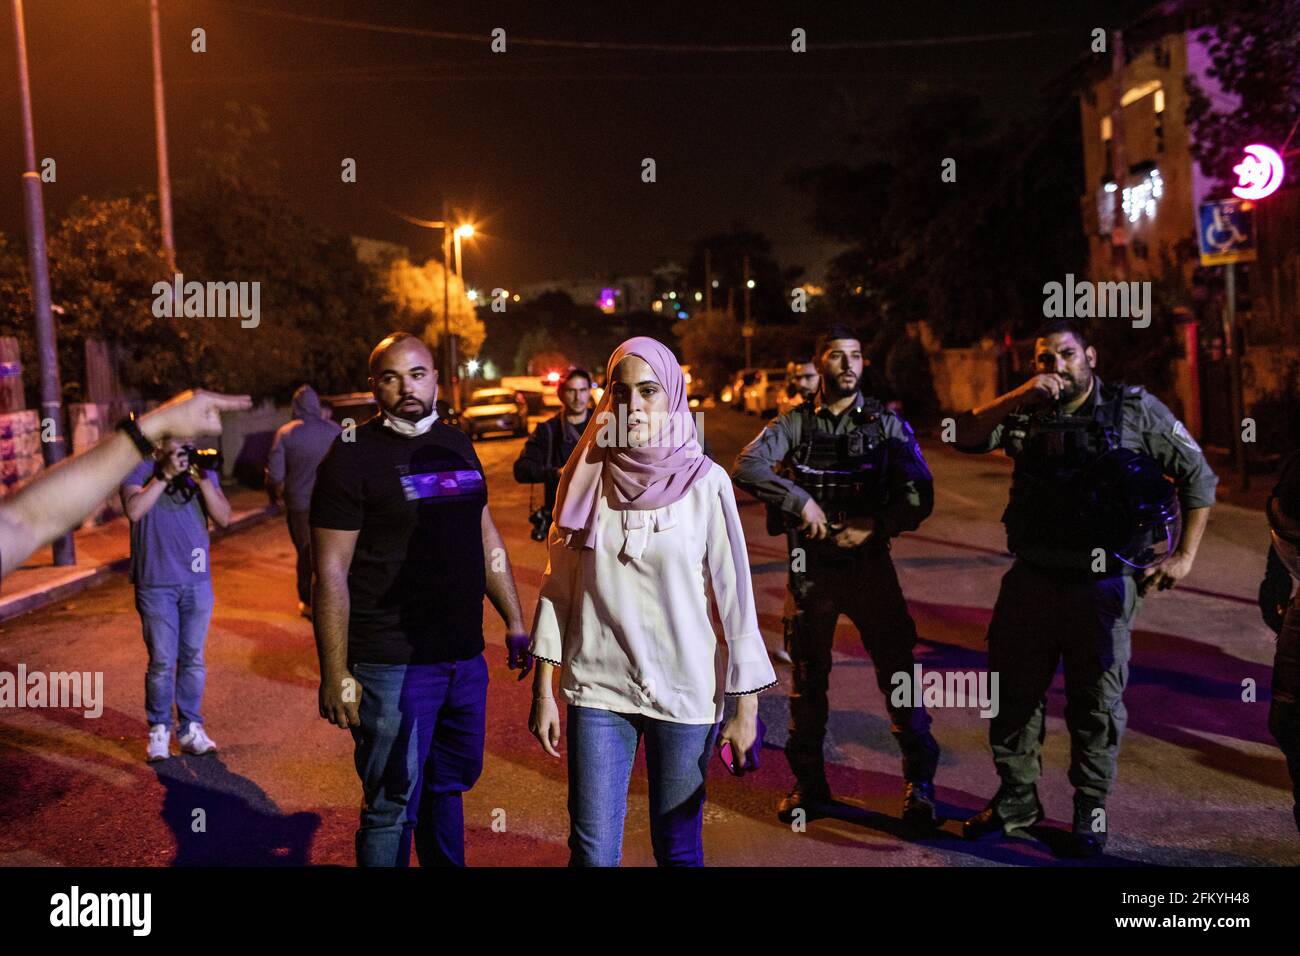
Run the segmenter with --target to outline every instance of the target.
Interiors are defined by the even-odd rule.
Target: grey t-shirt
[[[193,498],[186,502],[181,494],[164,492],[152,508],[138,521],[131,522],[130,532],[131,556],[131,578],[137,587],[194,584],[210,579],[210,544],[207,517],[202,504],[201,492],[196,491]],[[141,462],[123,482],[123,487],[130,485],[143,487],[152,480],[154,461],[150,459]],[[218,480],[214,472],[207,472],[209,479]]]

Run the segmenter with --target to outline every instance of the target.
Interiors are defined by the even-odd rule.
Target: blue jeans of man
[[[702,824],[708,763],[719,725],[674,723],[645,716],[570,705],[567,710],[570,835],[570,866],[619,866],[631,773],[640,739],[645,738],[649,789],[651,842],[657,864],[661,866],[703,866]]]
[[[364,804],[356,837],[357,866],[409,866],[412,836],[421,866],[464,866],[464,825],[462,796],[477,780],[483,767],[488,670],[485,658],[481,655],[470,659],[445,663],[401,665],[354,663],[349,670],[361,684],[360,727],[353,727],[355,765],[363,787]]]
[[[214,605],[214,596],[210,578],[184,585],[136,586],[135,603],[142,622],[143,634],[149,657],[145,683],[146,711],[149,724],[170,725],[174,705],[182,728],[190,722],[203,723],[201,708],[206,676],[204,648]]]

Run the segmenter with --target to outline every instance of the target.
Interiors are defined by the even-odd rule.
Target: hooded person
[[[551,675],[560,668],[559,691],[567,706],[571,865],[619,865],[631,767],[644,736],[650,785],[650,830],[655,859],[661,865],[703,865],[702,826],[707,764],[715,743],[730,746],[733,773],[744,773],[758,745],[757,693],[777,682],[758,625],[744,536],[728,472],[703,454],[679,364],[667,346],[646,336],[621,343],[608,361],[609,384],[561,474],[530,650],[537,660],[530,728],[547,754],[559,757],[560,719]],[[717,640],[709,615],[712,600],[722,625],[723,641]],[[720,728],[726,696],[738,699],[733,715]]]
[[[319,397],[310,385],[304,384],[294,392],[291,408],[292,419],[275,432],[265,471],[265,480],[272,500],[284,502],[289,530],[296,552],[296,579],[299,614],[311,618],[311,564],[309,509],[318,466],[342,429],[337,423],[323,417]]]

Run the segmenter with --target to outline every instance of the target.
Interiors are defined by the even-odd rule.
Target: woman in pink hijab
[[[684,377],[673,353],[654,338],[636,337],[617,347],[607,365],[609,384],[561,476],[548,545],[549,557],[532,630],[530,650],[537,660],[530,728],[548,754],[557,757],[562,734],[552,672],[560,670],[559,695],[567,705],[568,762],[571,865],[619,865],[629,783],[637,748],[644,738],[649,782],[651,843],[658,865],[703,865],[702,826],[706,774],[715,742],[730,745],[734,772],[741,771],[757,737],[757,693],[777,682],[758,627],[746,548],[731,481],[725,469],[704,456],[688,405]],[[719,728],[726,696],[737,698],[734,715]],[[709,615],[712,599],[724,632],[719,641]]]

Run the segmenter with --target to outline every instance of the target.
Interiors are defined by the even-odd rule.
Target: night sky
[[[436,234],[402,223],[387,208],[437,219],[443,195],[481,224],[484,235],[467,248],[465,269],[470,285],[507,287],[548,278],[646,271],[665,258],[684,262],[689,240],[740,219],[769,234],[781,263],[806,265],[815,278],[834,248],[818,240],[807,224],[808,204],[782,182],[790,167],[861,157],[850,153],[838,134],[855,114],[888,118],[908,96],[957,89],[983,95],[990,113],[1003,118],[1033,111],[1040,89],[1085,52],[1091,28],[1124,26],[1146,3],[1045,4],[1040,2],[711,4],[702,2],[463,4],[361,0],[163,0],[163,45],[173,177],[184,177],[203,143],[202,122],[228,100],[264,107],[273,131],[262,147],[280,163],[284,188],[309,217],[333,229],[409,244],[419,258],[432,251]],[[156,189],[147,0],[26,0],[38,156],[57,159],[58,183],[45,186],[46,215],[54,219],[74,197]],[[10,1],[0,9],[0,167],[9,186],[0,193],[0,231],[21,234],[21,140]],[[634,51],[529,45],[527,38],[622,44],[780,46],[776,52]],[[820,51],[818,43],[864,43],[1025,31],[1036,35],[987,42]],[[416,30],[473,34],[471,41],[380,32],[270,15],[274,12]],[[488,33],[497,26],[507,30],[508,53],[491,54]],[[792,27],[808,30],[809,53],[788,52]],[[658,162],[658,183],[642,184],[639,163],[648,155]],[[344,156],[358,160],[358,183],[339,181]],[[190,30],[207,30],[207,53],[190,52]]]

